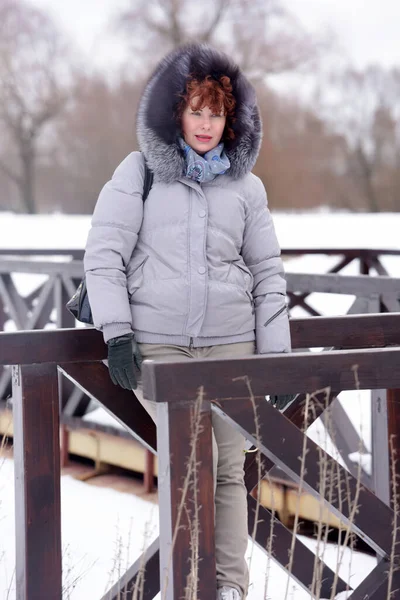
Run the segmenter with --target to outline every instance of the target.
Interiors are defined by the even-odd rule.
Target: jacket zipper
[[[264,327],[266,327],[281,314],[287,309],[286,305],[280,309],[271,317],[264,323]]]

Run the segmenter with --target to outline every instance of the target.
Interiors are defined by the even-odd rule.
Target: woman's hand
[[[270,395],[270,400],[271,404],[279,410],[281,411],[285,409],[296,397],[298,395],[294,394],[289,394],[285,395],[281,394],[282,395]]]
[[[110,339],[107,343],[108,347],[108,366],[111,379],[115,385],[120,385],[123,389],[133,390],[137,388],[137,381],[134,369],[134,363],[140,372],[142,361],[142,357],[137,343],[134,338],[133,334],[129,334]]]

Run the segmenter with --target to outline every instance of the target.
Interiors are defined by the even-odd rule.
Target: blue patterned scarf
[[[218,175],[226,173],[230,166],[230,162],[224,150],[224,145],[222,142],[213,149],[207,152],[202,156],[197,153],[192,147],[187,144],[183,138],[179,138],[179,143],[184,153],[185,163],[185,170],[184,175],[200,183],[209,182],[213,180]]]

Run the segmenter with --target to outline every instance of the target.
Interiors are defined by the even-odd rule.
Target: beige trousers
[[[217,582],[218,587],[225,585],[236,588],[246,597],[248,582],[248,571],[245,557],[248,541],[247,512],[247,493],[244,483],[244,448],[245,438],[218,415],[212,412],[214,474],[215,480],[215,531]],[[185,360],[207,358],[230,358],[255,354],[255,342],[242,342],[192,349],[176,345],[139,344],[140,350],[144,359],[167,361]],[[149,399],[144,399],[140,382],[135,393],[153,420],[157,423],[157,404]]]

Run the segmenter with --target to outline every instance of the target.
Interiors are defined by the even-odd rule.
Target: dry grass
[[[183,600],[197,600],[198,565],[199,557],[198,551],[200,531],[198,514],[201,508],[198,504],[196,489],[199,484],[197,479],[198,465],[196,458],[196,446],[202,430],[200,423],[200,413],[203,394],[202,389],[193,410],[191,451],[187,465],[186,476],[182,486],[181,504],[178,508],[178,518],[173,537],[173,547],[176,541],[179,529],[189,523],[191,536],[191,543],[187,553],[190,566],[188,581]],[[348,475],[343,480],[340,475],[343,471],[336,460],[321,450],[319,464],[320,475],[319,492],[328,502],[337,501],[342,510],[346,502],[350,509],[349,514],[345,515],[351,525],[355,520],[359,507],[359,496],[361,488],[362,467],[360,462],[357,468],[355,495],[351,496]],[[316,526],[316,548],[313,577],[309,596],[317,600],[321,600],[323,557],[328,544],[329,530],[324,520],[325,504],[321,500],[320,507],[320,517]],[[344,552],[347,547],[353,548],[355,537],[350,527],[340,522],[339,536],[344,533],[343,543],[337,545],[337,562],[334,571],[334,580],[329,600],[333,600],[336,596],[340,570],[344,561]],[[291,589],[292,581],[291,576],[300,518],[300,502],[298,502],[294,517],[293,534],[286,567],[288,574],[285,593],[285,600],[290,600],[293,594]],[[324,393],[324,403],[328,416],[331,390],[327,388],[307,395],[304,412],[304,431],[311,421],[315,420],[315,406],[317,399]],[[269,590],[269,580],[270,562],[274,552],[274,529],[275,509],[271,510],[271,533],[267,545],[267,572],[264,588],[264,600],[273,600],[273,590]],[[249,379],[244,377],[253,409],[254,425],[254,437],[261,443],[260,425],[257,414],[257,407]],[[298,492],[299,501],[303,490],[302,483],[307,467],[307,436],[304,436],[302,451],[299,457],[301,479]],[[393,573],[397,570],[396,534],[394,534],[389,576],[389,592],[386,600],[390,600],[394,592],[392,588]],[[255,542],[259,520],[260,494],[258,491],[256,507],[255,526],[250,535]],[[325,426],[334,444],[335,438],[332,422],[328,417]],[[261,478],[262,471],[262,455],[258,451],[256,455],[258,473]],[[356,385],[360,388],[357,365],[353,370]],[[394,507],[398,506],[397,486],[394,487]],[[190,489],[193,506],[187,506],[187,498]],[[168,581],[164,581],[162,599],[165,600],[165,592]],[[394,531],[398,529],[397,516],[395,516]],[[252,553],[249,558],[250,568],[253,558]],[[131,597],[136,600],[141,597],[136,594]],[[393,477],[395,472],[394,461],[392,461]]]
[[[172,536],[172,546],[168,561],[168,568],[171,569],[173,552],[180,530],[184,527],[189,528],[190,536],[190,546],[188,550],[189,573],[183,600],[198,600],[199,550],[199,540],[202,533],[200,527],[200,514],[201,508],[198,496],[200,485],[198,474],[199,466],[197,450],[199,440],[203,431],[201,416],[204,399],[204,390],[200,388],[197,400],[193,404],[191,419],[191,439],[184,480],[181,483],[181,497],[177,512],[177,520]],[[360,461],[357,468],[357,483],[354,496],[350,494],[349,476],[342,477],[338,462],[321,450],[319,454],[319,492],[329,503],[336,501],[341,511],[346,503],[350,508],[349,514],[345,515],[350,524],[354,523],[359,507],[359,497],[361,486],[362,465]],[[390,600],[394,593],[392,589],[394,575],[398,569],[398,512],[399,508],[398,485],[396,473],[397,458],[393,437],[390,442],[392,478],[393,482],[393,504],[394,508],[393,539],[388,575],[389,589],[386,600]],[[292,596],[291,586],[293,581],[291,577],[300,519],[300,498],[303,491],[303,479],[307,470],[307,438],[305,434],[299,458],[300,464],[300,481],[291,542],[288,555],[285,600],[289,600]],[[328,528],[324,522],[325,504],[321,501],[318,521],[316,525],[316,548],[313,577],[310,592],[311,597],[317,600],[321,600],[322,576],[322,563],[317,558],[323,556],[328,543]],[[115,543],[114,560],[110,571],[108,585],[119,578],[127,571],[131,531],[127,542],[123,543],[123,537],[118,531]],[[343,543],[337,545],[337,557],[333,584],[329,600],[333,600],[336,596],[340,570],[343,565],[345,547],[353,548],[354,536],[350,527],[340,523],[339,530],[339,540],[344,533]],[[80,580],[87,575],[88,570],[77,574],[77,565],[68,566],[68,561],[72,563],[72,558],[66,549],[64,559],[64,582],[63,599],[69,600]],[[324,396],[324,406],[329,417],[329,409],[331,390],[327,388],[307,395],[304,410],[304,431],[315,418],[317,398]],[[119,600],[143,600],[146,574],[146,565],[143,557],[135,584],[132,589],[120,589]],[[270,578],[271,557],[274,553],[274,532],[275,510],[272,505],[271,516],[271,533],[266,545],[267,557],[267,568],[264,586],[263,600],[273,600]],[[253,407],[254,429],[254,437],[261,443],[261,430],[257,412],[257,405],[251,387],[250,379],[245,378],[250,400]],[[253,542],[256,540],[260,506],[260,485],[256,505],[255,525],[251,535]],[[262,454],[258,451],[256,455],[259,480],[263,471]],[[328,418],[325,424],[326,429],[333,441],[335,437],[332,421]],[[165,600],[169,576],[168,572],[162,584],[161,599]],[[361,387],[356,364],[353,371],[357,387]],[[0,462],[4,451],[5,443],[4,438],[0,445]],[[144,540],[143,552],[147,546],[148,538]],[[253,553],[249,560],[251,568]]]
[[[71,600],[72,594],[79,584],[79,582],[85,578],[89,573],[95,562],[85,568],[82,563],[85,557],[84,557],[77,563],[72,554],[69,546],[65,546],[62,553],[63,573],[63,577],[62,596],[63,600]]]

